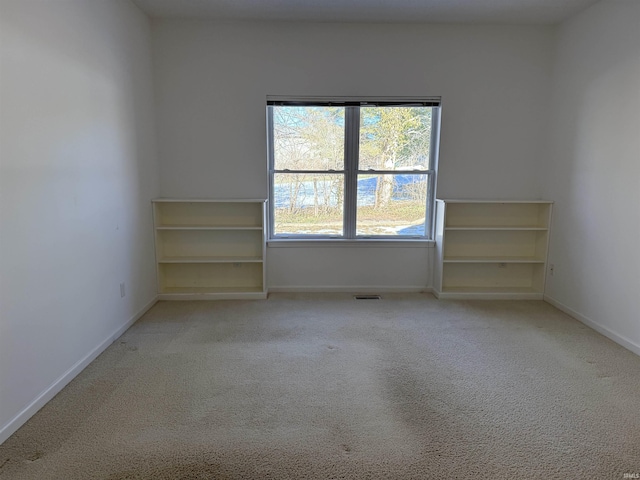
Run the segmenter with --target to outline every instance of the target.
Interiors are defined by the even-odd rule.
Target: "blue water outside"
[[[412,225],[408,227],[400,229],[395,233],[398,235],[416,236],[420,236],[425,235],[425,226],[424,222],[417,225]]]
[[[358,180],[358,184],[357,193],[359,206],[369,206],[374,205],[378,179],[378,175],[370,178],[365,178]],[[406,185],[416,184],[425,181],[422,176],[408,175],[394,175],[394,179],[392,195],[392,200],[407,200],[412,199],[410,195],[405,189]],[[297,207],[302,208],[314,208],[314,181],[301,182],[297,198]],[[290,204],[290,193],[289,184],[277,184],[274,186],[275,208],[287,208]],[[337,203],[337,197],[336,193],[326,192],[324,188],[331,188],[330,182],[317,181],[318,197],[317,201],[319,205],[323,205],[327,198],[330,206],[335,206]],[[415,180],[420,177],[420,181]]]

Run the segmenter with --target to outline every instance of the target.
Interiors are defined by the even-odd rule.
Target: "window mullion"
[[[345,112],[345,169],[346,173],[345,177],[344,232],[345,238],[352,239],[356,237],[357,185],[357,177],[359,146],[359,133],[360,123],[359,112],[360,108],[356,106],[348,106]]]

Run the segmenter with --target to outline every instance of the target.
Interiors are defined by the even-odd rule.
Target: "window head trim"
[[[315,97],[311,96],[303,97],[281,96],[267,95],[267,106],[375,106],[432,107],[441,107],[441,97],[371,97],[367,96],[353,97]]]

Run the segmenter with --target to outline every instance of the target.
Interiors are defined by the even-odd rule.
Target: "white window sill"
[[[382,247],[401,248],[435,248],[435,241],[431,240],[425,240],[405,239],[403,240],[393,239],[308,239],[308,240],[295,238],[297,239],[272,239],[267,242],[268,248],[307,248],[311,247],[316,248],[327,248],[338,247],[342,248],[346,247],[353,248],[378,248]]]

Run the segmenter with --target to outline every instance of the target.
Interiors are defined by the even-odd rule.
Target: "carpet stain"
[[[224,480],[232,477],[223,473],[219,465],[202,462],[195,462],[193,463],[188,463],[159,466],[142,466],[133,470],[129,470],[120,472],[116,472],[105,478],[105,480],[146,480],[150,479],[159,480],[179,480],[214,479]]]
[[[121,341],[120,344],[121,345],[128,351],[136,351],[138,350],[138,346],[132,345],[128,345],[128,342],[126,341]]]
[[[30,455],[26,457],[25,461],[30,463],[35,462],[41,459],[44,455],[44,453],[38,450],[37,450]]]

